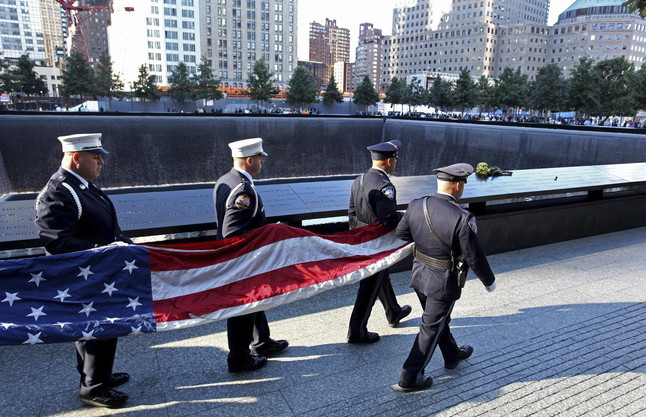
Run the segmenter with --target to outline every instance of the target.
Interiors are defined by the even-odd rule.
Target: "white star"
[[[83,309],[79,311],[79,315],[81,313],[85,313],[87,318],[89,315],[92,311],[97,311],[97,310],[93,308],[93,302],[88,303],[90,304],[81,304],[83,305]]]
[[[38,288],[41,281],[46,281],[46,279],[42,277],[42,273],[43,273],[42,271],[37,274],[35,274],[31,273],[32,279],[31,279],[27,282],[34,282]]]
[[[131,326],[132,333],[131,331],[130,335],[135,335],[143,333],[141,331],[142,326],[137,327],[133,327]]]
[[[12,306],[14,301],[22,299],[17,296],[18,293],[11,293],[5,292],[6,296],[6,298],[1,301],[4,302],[8,302],[10,306]]]
[[[115,323],[113,322],[120,320],[120,318],[106,318],[106,320],[113,324]]]
[[[56,323],[55,324],[55,325],[61,327],[59,328],[63,329],[68,325],[72,323],[68,322],[58,322]]]
[[[93,334],[95,330],[91,330],[93,331],[87,332],[82,331],[83,337],[78,340],[92,340],[97,338],[93,336]]]
[[[15,327],[15,324],[13,323],[0,323],[0,327],[1,326],[5,328],[5,330],[10,328],[11,327]]]
[[[56,298],[60,299],[61,302],[64,302],[65,298],[68,298],[72,296],[68,294],[69,288],[63,291],[58,290],[57,289],[58,295],[54,297],[52,298],[58,299]]]
[[[111,283],[113,284],[108,284],[104,283],[105,289],[101,292],[104,293],[108,293],[110,297],[112,296],[112,292],[117,291],[119,290],[114,287],[115,286],[115,282]]]
[[[40,332],[34,335],[28,333],[28,339],[22,343],[25,344],[31,344],[44,343],[40,338],[41,332]]]
[[[90,265],[85,268],[79,267],[79,268],[81,272],[76,276],[83,276],[86,281],[87,281],[89,275],[95,274],[94,273],[90,271],[91,266]]]
[[[133,308],[133,311],[135,311],[137,306],[139,306],[144,305],[138,302],[139,297],[138,297],[134,299],[128,297],[128,298],[130,302],[126,307],[126,308],[131,307]]]
[[[27,315],[27,317],[31,316],[35,318],[35,321],[37,321],[40,316],[47,315],[47,314],[42,311],[44,307],[44,306],[39,307],[41,308],[36,309],[32,307],[31,308],[32,312],[31,313]]]
[[[125,261],[126,267],[123,268],[123,270],[128,270],[131,275],[134,269],[140,269],[136,266],[135,265],[135,261],[137,260],[130,261],[132,262]]]

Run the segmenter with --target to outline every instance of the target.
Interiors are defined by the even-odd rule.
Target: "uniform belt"
[[[414,258],[430,266],[438,268],[450,270],[453,268],[453,264],[451,260],[442,260],[434,258],[430,256],[417,251],[416,248],[413,250]]]

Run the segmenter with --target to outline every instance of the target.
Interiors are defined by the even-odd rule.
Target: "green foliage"
[[[42,95],[47,93],[47,87],[45,83],[33,69],[35,64],[29,59],[29,54],[21,55],[15,68],[9,70],[9,73],[12,79],[11,90],[18,93],[22,93],[28,96],[35,95]]]
[[[455,86],[453,90],[453,105],[464,113],[466,109],[475,107],[478,102],[478,87],[472,78],[469,69],[463,68],[458,79],[455,83]]]
[[[396,77],[393,77],[389,86],[386,92],[386,96],[383,102],[394,104],[404,104],[405,102],[407,90],[406,80],[403,78],[400,79]]]
[[[78,96],[81,97],[95,94],[95,79],[94,74],[87,61],[84,55],[77,51],[72,51],[71,55],[66,59],[61,76],[62,80],[60,88],[60,94],[64,97]]]
[[[418,106],[422,105],[427,102],[427,96],[428,92],[421,84],[421,80],[413,76],[410,83],[406,86],[404,99],[406,104],[407,104],[414,109],[417,105]],[[406,81],[402,79],[402,81]]]
[[[180,62],[168,77],[169,85],[170,85],[169,92],[170,96],[175,100],[179,102],[182,109],[186,100],[192,97],[194,86],[194,82],[189,75],[187,66],[182,62]]]
[[[154,75],[149,74],[147,65],[143,64],[139,67],[139,71],[138,78],[132,84],[131,88],[134,93],[135,97],[140,98],[144,100],[149,100],[153,101],[158,100],[160,96],[159,91],[155,82]]]
[[[484,108],[491,107],[493,99],[493,89],[489,82],[489,80],[485,75],[481,75],[476,85],[478,99],[476,104]]]
[[[338,88],[334,75],[331,75],[327,85],[325,91],[322,96],[323,102],[327,104],[338,103],[342,103],[343,99],[342,95]]]
[[[567,106],[567,83],[563,76],[560,68],[557,64],[553,63],[539,68],[535,81],[531,84],[529,101],[532,108],[542,111],[550,110],[552,112],[565,110]]]
[[[107,97],[112,97],[113,86],[112,63],[108,52],[104,51],[100,56],[95,72],[95,93],[100,96]]]
[[[0,94],[10,92],[12,91],[12,86],[13,80],[9,71],[8,72],[10,65],[2,59],[2,52],[0,52]]]
[[[253,68],[248,77],[249,90],[243,90],[244,93],[248,95],[253,99],[259,102],[270,102],[273,97],[281,91],[274,84],[274,76],[273,72],[269,71],[267,63],[264,59],[256,61]]]
[[[292,75],[288,84],[289,88],[286,97],[286,102],[292,105],[298,105],[302,111],[303,106],[307,104],[316,102],[318,93],[316,82],[314,76],[305,67],[297,66]]]
[[[366,106],[370,106],[374,105],[379,101],[379,97],[368,75],[365,75],[360,84],[356,88],[354,92],[354,101],[357,105]]]
[[[430,106],[437,108],[443,111],[447,111],[449,109],[453,106],[452,95],[452,82],[447,80],[443,80],[439,75],[434,81],[429,93],[428,98],[428,102]]]
[[[639,71],[635,72],[634,76],[632,80],[632,89],[634,96],[636,106],[640,109],[646,109],[646,65],[643,65]]]
[[[628,0],[623,3],[622,2],[622,6],[627,7],[631,13],[638,11],[640,16],[643,18],[646,18],[646,0]]]
[[[194,84],[193,99],[215,100],[219,100],[223,98],[223,92],[219,90],[220,86],[220,81],[215,78],[211,68],[206,59],[207,58],[202,57],[201,62],[198,67],[198,73],[193,78]]]
[[[497,79],[494,89],[494,104],[498,107],[505,110],[511,108],[525,108],[527,105],[527,99],[529,87],[527,75],[521,73],[520,68],[514,70],[510,67],[505,67],[499,79]]]
[[[600,61],[594,66],[594,71],[597,75],[599,83],[596,87],[599,95],[599,101],[604,104],[599,107],[599,115],[608,117],[611,116],[627,116],[634,115],[637,108],[633,95],[630,88],[631,79],[634,73],[634,65],[622,57]]]
[[[594,62],[591,57],[585,57],[580,59],[578,64],[574,68],[569,77],[568,102],[570,108],[583,112],[588,115],[597,114],[601,105],[599,98],[597,87],[598,83],[598,73],[593,71],[594,66]]]

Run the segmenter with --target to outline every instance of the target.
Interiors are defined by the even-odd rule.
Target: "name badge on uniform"
[[[234,202],[234,206],[238,209],[240,210],[244,210],[249,208],[251,204],[250,197],[244,194],[240,194],[242,195],[237,196]]]
[[[384,195],[390,199],[393,200],[395,196],[395,191],[394,186],[386,186],[381,190]]]

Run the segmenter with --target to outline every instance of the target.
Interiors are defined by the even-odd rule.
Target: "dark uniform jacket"
[[[385,172],[378,169],[372,168],[364,174],[356,179],[352,184],[350,201],[349,206],[349,222],[351,228],[356,227],[356,220],[366,224],[370,224],[378,221],[382,224],[394,228],[396,227],[403,215],[396,210],[396,189]]]
[[[479,243],[475,218],[470,212],[455,202],[452,196],[437,193],[427,199],[427,204],[430,218],[439,238],[453,251],[455,257],[463,255],[468,265],[479,278],[486,287],[490,285],[496,280],[493,273]],[[424,198],[411,201],[406,213],[397,227],[396,235],[399,239],[415,242],[416,250],[435,259],[450,260],[451,256],[446,251],[435,239],[425,219],[423,208]],[[435,268],[415,258],[413,265],[413,272],[410,286],[428,297],[439,300],[458,300],[462,290],[458,287],[456,273],[447,269]]]
[[[132,243],[132,240],[123,234],[118,223],[115,209],[108,196],[97,188],[92,189],[85,186],[78,178],[61,167],[50,179],[39,195],[36,202],[36,227],[48,253],[57,254],[78,251],[105,245],[118,241]]]
[[[247,177],[233,168],[230,172],[220,177],[215,186],[213,194],[217,225],[217,239],[221,239],[239,235],[260,227],[267,223],[262,202],[254,187]]]

